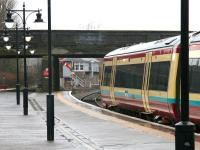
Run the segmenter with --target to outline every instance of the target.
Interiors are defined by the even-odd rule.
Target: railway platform
[[[70,92],[61,92],[56,94],[55,95],[55,118],[57,126],[63,126],[63,133],[67,134],[64,136],[70,136],[73,140],[77,140],[83,145],[90,149],[104,150],[134,150],[174,150],[175,148],[174,140],[173,136],[157,131],[152,131],[154,130],[147,127],[141,126],[137,124],[122,120],[109,115],[103,114],[99,108],[82,102],[70,95]],[[35,93],[29,96],[38,101],[37,102],[42,108],[46,108],[46,101],[44,101],[44,94]]]
[[[161,150],[174,150],[175,148],[174,137],[170,134],[152,129],[147,126],[142,126],[133,122],[123,120],[114,116],[102,113],[100,108],[83,103],[71,95],[70,92],[63,92],[55,93],[55,142],[46,142],[46,93],[33,93],[29,95],[29,116],[23,116],[22,104],[19,106],[16,105],[15,93],[7,92],[9,93],[0,93],[1,104],[0,109],[1,118],[0,125],[0,145],[2,150],[30,150],[34,149],[43,150],[62,150],[66,149],[75,150],[83,150],[87,149],[92,150]],[[198,150],[199,146],[195,148]]]

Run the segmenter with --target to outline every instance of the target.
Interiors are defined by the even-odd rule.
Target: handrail
[[[74,73],[75,76],[76,77],[74,78],[79,80],[79,85],[83,87],[85,87],[85,81],[78,76],[78,75]]]

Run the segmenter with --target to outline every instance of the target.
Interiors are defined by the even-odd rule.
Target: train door
[[[104,63],[102,63],[100,67],[100,74],[99,81],[100,85],[103,85],[104,73],[103,74],[105,67]]]
[[[115,81],[116,67],[117,59],[115,56],[112,61],[112,69],[111,73],[110,88],[110,97],[112,102],[112,106],[116,106],[117,104],[115,98],[114,89]]]
[[[150,74],[151,64],[152,52],[148,53],[146,53],[144,65],[144,72],[143,79],[142,92],[141,90],[142,95],[142,99],[145,112],[149,112],[150,114],[151,110],[149,104],[148,94],[149,80]]]
[[[161,115],[167,115],[170,113],[170,109],[171,105],[174,101],[173,97],[169,97],[168,88],[169,83],[170,69],[172,56],[171,51],[173,49],[162,49],[159,51],[154,51],[151,53],[147,54],[146,59],[146,76],[144,86],[145,97],[144,101],[146,105],[146,111],[152,113],[157,113]],[[174,88],[174,84],[170,84],[170,89]],[[164,54],[161,53],[163,52]]]

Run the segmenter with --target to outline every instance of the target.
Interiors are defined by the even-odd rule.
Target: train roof
[[[173,46],[179,42],[180,44],[180,36],[181,35],[172,37],[159,40],[145,43],[142,43],[130,46],[119,48],[113,51],[112,51],[105,56],[106,57],[108,57],[118,55],[131,53],[143,51],[154,49],[166,47],[170,47]]]

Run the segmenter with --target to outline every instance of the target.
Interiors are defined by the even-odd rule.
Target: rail
[[[80,100],[84,102],[88,102],[91,103],[91,102],[100,107],[102,107],[100,100],[101,100],[100,97],[100,90],[96,91],[95,91],[86,95],[80,99]]]

